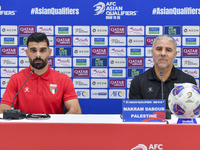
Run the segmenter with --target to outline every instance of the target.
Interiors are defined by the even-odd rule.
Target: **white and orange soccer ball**
[[[184,84],[179,84],[174,88],[171,91],[168,98],[168,104],[170,109],[173,114],[179,118],[183,118],[187,119],[194,118],[198,117],[200,113],[200,90],[196,85],[189,83],[182,83]]]

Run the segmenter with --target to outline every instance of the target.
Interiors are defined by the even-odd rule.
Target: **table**
[[[140,149],[145,150],[161,150],[159,149],[168,150],[186,150],[197,149],[199,146],[199,135],[200,125],[175,125],[176,119],[169,120],[169,124],[162,124],[158,123],[150,124],[128,123],[122,122],[120,115],[51,115],[51,119],[47,120],[29,120],[25,119],[19,120],[0,120],[0,150],[8,150],[12,149],[19,150],[85,150],[130,150],[139,145]],[[199,119],[196,120],[199,124]],[[142,146],[147,148],[141,148]]]

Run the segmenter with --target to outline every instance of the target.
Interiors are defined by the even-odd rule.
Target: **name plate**
[[[122,100],[122,106],[123,122],[165,122],[165,115],[166,117],[165,108],[165,100]]]

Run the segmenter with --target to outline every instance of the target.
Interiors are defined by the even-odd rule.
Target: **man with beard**
[[[162,99],[161,84],[161,75],[163,74],[162,78],[163,84],[163,97],[166,101],[166,108],[169,109],[168,104],[168,96],[171,91],[175,86],[178,83],[187,83],[185,82],[191,83],[196,85],[196,81],[195,80],[192,76],[185,73],[178,69],[173,66],[173,62],[177,54],[176,48],[177,44],[173,37],[169,35],[159,35],[154,41],[152,51],[152,55],[154,63],[154,67],[141,74],[137,76],[132,80],[129,92],[129,99]]]
[[[28,37],[26,54],[29,59],[30,65],[29,67],[20,71],[20,72],[13,75],[11,77],[6,88],[6,90],[1,101],[0,110],[2,114],[4,109],[11,109],[12,103],[14,97],[21,87],[24,82],[27,78],[32,70],[34,70],[34,72],[27,81],[17,96],[14,102],[14,107],[21,110],[21,111],[26,113],[41,114],[64,114],[64,105],[68,111],[67,114],[81,114],[81,110],[78,99],[73,84],[71,80],[67,75],[59,73],[60,72],[50,69],[48,63],[48,59],[51,55],[52,50],[49,47],[49,41],[44,33],[33,33]]]

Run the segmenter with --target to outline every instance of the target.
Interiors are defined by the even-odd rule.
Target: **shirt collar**
[[[33,73],[31,76],[32,79],[36,79],[40,77],[41,78],[45,80],[48,80],[50,73],[51,70],[49,66],[48,65],[48,69],[43,75],[39,76],[37,74]],[[30,66],[29,65],[28,70],[29,74],[31,70]]]
[[[161,80],[159,79],[158,78],[156,75],[154,67],[150,69],[152,70],[149,71],[151,71],[148,78],[150,80]],[[171,75],[170,76],[166,81],[169,79],[177,79],[178,77],[177,71],[175,67],[173,65]]]

